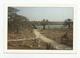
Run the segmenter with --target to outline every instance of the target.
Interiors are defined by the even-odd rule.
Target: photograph
[[[7,34],[7,49],[9,50],[13,49],[11,50],[73,50],[73,31],[74,15],[74,8],[72,7],[22,7],[18,6],[20,7],[8,7],[7,10],[8,10],[7,13],[7,29],[8,27]]]

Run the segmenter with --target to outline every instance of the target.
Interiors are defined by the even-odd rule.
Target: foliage
[[[41,24],[43,27],[44,30],[47,24],[48,24],[48,20],[43,19],[41,23]]]
[[[68,26],[66,27],[71,28],[73,25],[73,23],[71,19],[66,19],[64,22],[64,26]]]
[[[8,23],[9,31],[13,31],[18,33],[20,31],[24,29],[28,26],[29,26],[29,20],[25,17],[21,15],[19,15],[18,16],[17,11],[20,11],[14,8],[10,7],[8,9]]]

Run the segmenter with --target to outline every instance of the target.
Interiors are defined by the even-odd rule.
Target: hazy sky
[[[64,20],[69,18],[72,19],[73,19],[73,8],[69,7],[15,7],[20,10],[18,13],[19,14],[24,16],[28,18],[30,19],[28,20],[38,20],[36,21],[40,20],[47,19],[50,21],[64,21]]]

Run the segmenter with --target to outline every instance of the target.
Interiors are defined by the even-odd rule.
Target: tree
[[[14,22],[15,16],[18,14],[15,12],[19,11],[17,9],[12,7],[8,7],[8,27],[9,31],[11,31],[15,30],[16,26],[15,26]]]
[[[46,25],[45,23],[45,19],[43,19],[42,24],[44,30]]]
[[[13,20],[19,10],[15,8],[11,7],[8,7],[8,19],[9,21]]]
[[[8,27],[9,31],[11,31],[9,30],[14,31],[18,33],[22,30],[26,28],[29,24],[29,20],[25,17],[21,15],[17,14],[18,11],[20,11],[15,8],[9,7],[8,10],[8,25],[9,29]]]
[[[43,29],[46,29],[46,25],[48,25],[48,20],[43,19],[41,23],[43,27]]]
[[[48,22],[49,24],[49,22],[50,21],[46,20],[46,24],[48,25],[48,30],[49,28]]]
[[[68,19],[64,21],[64,26],[68,26],[69,29],[71,27],[73,23],[71,19]]]

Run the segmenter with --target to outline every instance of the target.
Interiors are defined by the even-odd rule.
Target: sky
[[[31,21],[38,20],[36,21],[40,21],[44,19],[51,21],[64,21],[64,20],[69,18],[73,20],[73,18],[74,12],[73,14],[74,11],[72,7],[15,7],[19,10],[21,11],[16,12],[20,15],[22,15],[26,17]]]

